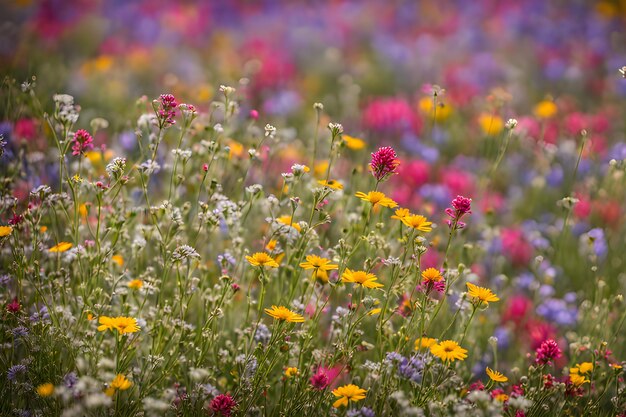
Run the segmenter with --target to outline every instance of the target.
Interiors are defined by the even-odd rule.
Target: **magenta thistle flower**
[[[93,138],[86,130],[80,129],[74,135],[72,149],[72,154],[74,156],[83,154],[87,151],[94,149]]]
[[[397,158],[395,150],[390,147],[382,147],[370,155],[372,156],[370,167],[373,175],[379,182],[384,180],[389,176],[395,173],[397,168],[400,163]]]
[[[544,364],[551,363],[552,360],[562,357],[562,352],[558,346],[557,342],[552,339],[544,340],[536,351],[536,356],[535,363],[543,365]]]
[[[227,394],[220,394],[215,397],[209,404],[209,408],[215,413],[222,416],[229,417],[237,404],[231,396]]]
[[[452,208],[446,208],[445,212],[451,219],[447,220],[446,222],[450,228],[455,229],[460,229],[464,228],[466,224],[459,220],[467,214],[471,214],[471,205],[472,199],[457,194],[457,197],[451,201]]]
[[[174,119],[176,115],[176,109],[178,105],[175,98],[172,94],[161,94],[159,100],[154,102],[158,104],[158,108],[155,108],[159,122],[159,126],[162,128],[168,127],[176,123]]]

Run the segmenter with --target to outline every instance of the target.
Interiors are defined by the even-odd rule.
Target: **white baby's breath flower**
[[[184,245],[177,247],[172,256],[172,260],[175,262],[182,262],[183,260],[187,260],[196,258],[196,259],[201,257],[196,250],[192,247],[188,245]]]

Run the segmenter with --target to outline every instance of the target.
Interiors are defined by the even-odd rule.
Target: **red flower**
[[[538,364],[547,364],[551,363],[554,359],[558,359],[563,355],[556,341],[552,339],[543,341],[540,346],[536,351],[536,357],[535,362]]]
[[[237,404],[230,395],[226,394],[217,395],[210,403],[209,407],[213,412],[226,417],[229,417]]]
[[[93,141],[93,137],[85,130],[81,129],[74,133],[74,136],[72,148],[72,155],[79,155],[83,154],[87,151],[94,149]]]
[[[17,297],[15,297],[12,302],[8,303],[6,307],[9,312],[13,313],[17,313],[20,311],[21,307]]]

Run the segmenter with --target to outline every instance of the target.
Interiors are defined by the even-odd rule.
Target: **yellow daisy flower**
[[[270,256],[266,253],[262,252],[258,252],[250,256],[246,256],[246,260],[252,265],[255,266],[276,268],[280,265]]]
[[[491,290],[483,287],[480,287],[468,282],[466,284],[468,289],[468,293],[469,297],[473,299],[473,302],[480,304],[484,304],[488,305],[489,302],[495,302],[501,300]]]
[[[286,368],[284,373],[285,377],[290,378],[299,375],[299,371],[298,368],[294,367],[289,367],[287,368]]]
[[[354,283],[362,286],[366,288],[380,288],[384,286],[382,283],[377,282],[377,278],[374,274],[363,271],[353,271],[347,268],[342,275],[342,281],[345,283]]]
[[[362,192],[356,192],[355,196],[365,201],[370,202],[373,206],[380,205],[384,207],[394,208],[398,206],[398,204],[390,198],[386,197],[384,193],[376,191],[371,191],[366,194]]]
[[[281,321],[286,321],[292,323],[296,323],[305,322],[304,317],[294,312],[283,306],[277,306],[273,305],[271,309],[265,309],[266,313],[275,319]]]
[[[433,338],[425,337],[421,337],[423,338],[416,338],[415,343],[414,350],[419,350],[423,348],[429,348],[435,344],[437,343],[437,339]]]
[[[409,209],[404,208],[400,208],[395,210],[394,215],[391,216],[391,219],[394,219],[402,221],[406,217],[411,215]]]
[[[338,190],[342,190],[344,188],[342,184],[338,181],[332,179],[327,181],[325,180],[319,180],[317,181],[320,185],[328,187],[332,189]]]
[[[61,253],[66,251],[72,248],[73,244],[68,242],[61,242],[56,245],[50,248],[49,247],[49,252],[54,253]]]
[[[100,316],[98,321],[100,325],[97,329],[99,331],[113,330],[117,330],[119,334],[123,334],[132,333],[138,332],[140,329],[135,318],[121,316],[115,317]]]
[[[338,265],[335,264],[331,264],[329,259],[320,257],[316,255],[306,255],[306,262],[299,263],[301,268],[308,269],[313,269],[316,271],[326,271],[338,269]]]
[[[467,356],[467,350],[461,347],[457,342],[451,340],[447,340],[433,345],[430,348],[431,353],[445,362],[452,362],[456,360],[464,360]]]
[[[538,118],[543,119],[548,119],[553,117],[557,113],[558,109],[556,105],[553,101],[547,100],[543,100],[536,105],[533,110],[534,115]]]
[[[403,224],[416,230],[423,232],[428,232],[432,231],[432,222],[427,221],[426,217],[419,215],[409,215],[402,219]]]
[[[301,231],[301,228],[299,224],[293,221],[292,217],[288,215],[284,215],[277,218],[276,219],[278,222],[283,224],[287,226],[293,227],[295,229],[299,232]]]
[[[124,260],[122,256],[118,254],[117,255],[113,255],[111,258],[111,260],[117,264],[119,265],[117,266],[123,267],[124,265]]]
[[[577,387],[589,382],[591,381],[584,376],[579,374],[570,374],[570,381]]]
[[[488,367],[486,367],[486,372],[490,379],[494,381],[495,382],[507,382],[508,378],[501,373],[497,371],[495,371]]]
[[[12,233],[13,229],[13,227],[9,226],[0,226],[0,237],[4,237],[9,235]]]
[[[139,290],[143,285],[143,281],[139,279],[133,279],[127,284],[129,288],[133,289],[134,290]]]
[[[110,387],[121,390],[126,390],[132,387],[133,383],[129,380],[122,374],[117,374],[116,376],[111,383]]]
[[[54,392],[54,385],[51,383],[45,383],[38,386],[37,386],[36,390],[37,394],[41,397],[47,397],[51,396]]]
[[[357,402],[361,400],[366,398],[367,390],[361,388],[353,384],[350,384],[339,387],[332,391],[333,395],[340,398],[333,403],[333,408],[338,408],[342,406],[348,406],[349,402]]]
[[[484,134],[488,136],[493,135],[497,135],[502,131],[504,127],[504,123],[503,119],[498,116],[489,114],[483,114],[479,116],[478,123],[480,127]]]
[[[342,137],[346,145],[349,149],[356,150],[360,150],[366,147],[366,142],[359,138],[358,138],[343,134]]]
[[[421,275],[424,280],[430,282],[438,282],[444,279],[439,270],[431,267],[423,271]]]

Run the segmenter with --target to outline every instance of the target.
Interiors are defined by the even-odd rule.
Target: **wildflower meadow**
[[[626,3],[622,1],[349,1],[87,1],[31,0],[3,4],[0,50],[0,417],[149,416],[334,416],[351,417],[424,416],[626,416],[626,261]]]

